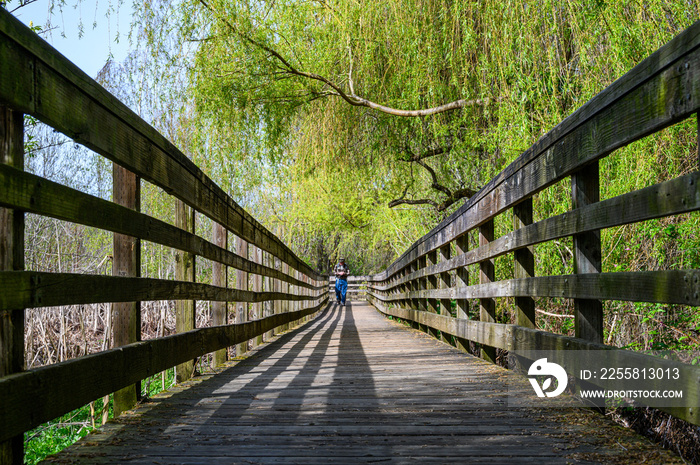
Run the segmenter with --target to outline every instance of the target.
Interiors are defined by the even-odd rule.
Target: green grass
[[[25,454],[24,458],[25,464],[35,464],[44,459],[49,455],[54,454],[69,446],[86,435],[93,430],[90,406],[86,405],[55,420],[46,423],[26,433],[24,442]],[[103,404],[103,399],[95,400],[95,426],[100,426],[100,421]],[[110,419],[112,416],[112,404],[110,395],[108,407]]]
[[[100,428],[103,408],[103,399],[99,399],[94,402],[94,428],[93,424],[93,418],[89,404],[66,414],[25,433],[24,447],[25,451],[24,462],[31,465],[38,463],[50,455],[57,453],[84,437],[96,428]],[[143,397],[151,397],[163,391],[163,379],[160,373],[141,382]],[[165,383],[165,390],[174,385],[174,369],[166,370]],[[109,419],[113,418],[112,396],[110,394],[108,406]]]

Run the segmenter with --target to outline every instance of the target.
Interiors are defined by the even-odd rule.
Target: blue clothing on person
[[[335,287],[336,297],[336,301],[340,301],[342,305],[345,305],[348,282],[344,279],[336,278]]]
[[[345,264],[345,259],[341,258],[336,266],[335,266],[333,271],[336,277],[335,292],[336,290],[336,301],[340,303],[344,306],[345,305],[348,283],[347,279],[349,274],[349,268],[347,264]]]

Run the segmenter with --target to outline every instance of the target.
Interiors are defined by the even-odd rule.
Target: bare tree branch
[[[411,156],[407,161],[412,162],[416,162],[423,159],[440,155],[450,152],[454,146],[449,144],[448,146],[440,147],[433,149],[428,150],[421,154],[417,155],[407,150]]]
[[[391,208],[403,204],[413,205],[426,204],[432,205],[433,207],[437,207],[437,202],[429,199],[420,199],[416,200],[412,199],[407,199],[405,198],[407,194],[409,186],[406,186],[402,195],[400,198],[393,200],[389,202],[388,207]]]
[[[451,191],[446,187],[438,183],[437,176],[434,170],[426,163],[421,160],[416,160],[416,163],[426,169],[429,173],[432,179],[431,187],[443,193],[449,197],[453,195]]]
[[[430,199],[420,199],[416,200],[410,199],[396,199],[391,201],[388,205],[391,208],[395,207],[402,204],[412,205],[416,205],[427,204],[437,208],[438,206],[437,202]]]
[[[443,202],[436,206],[436,211],[440,212],[445,210],[459,200],[463,198],[468,198],[474,195],[476,192],[475,190],[467,188],[463,188],[456,191],[449,197]]]
[[[415,163],[427,170],[431,177],[432,182],[430,187],[446,195],[446,199],[440,203],[427,199],[414,200],[410,199],[405,199],[408,189],[408,185],[400,198],[391,201],[388,205],[391,208],[403,204],[415,205],[418,204],[429,204],[435,207],[436,211],[441,212],[445,210],[462,198],[468,198],[474,195],[478,191],[471,188],[465,187],[458,189],[454,192],[439,183],[435,170],[422,160],[426,158],[448,152],[452,149],[452,146],[441,147],[429,150],[419,155],[414,154],[408,146],[404,150],[411,156],[407,161],[412,164]]]
[[[13,13],[21,8],[36,2],[37,0],[23,0],[25,1],[20,0],[19,5],[12,10],[10,10],[10,13]],[[4,1],[0,2],[0,7],[6,8],[6,3],[7,2]]]
[[[352,50],[348,39],[348,45],[347,47],[349,55],[350,62],[348,76],[348,83],[349,89],[351,94],[355,94],[354,88],[354,84],[352,76],[353,66],[353,61]]]
[[[354,94],[352,80],[350,80],[350,93],[346,93],[341,87],[327,78],[321,75],[297,69],[278,52],[270,47],[256,40],[249,35],[241,31],[225,18],[220,17],[214,9],[210,7],[206,0],[199,0],[199,2],[236,35],[250,44],[264,51],[281,63],[280,68],[290,74],[320,82],[333,89],[335,93],[331,94],[341,98],[351,105],[370,108],[391,115],[405,117],[423,117],[472,106],[489,104],[489,99],[475,99],[469,100],[461,99],[435,107],[417,110],[403,110],[390,107],[369,100]]]

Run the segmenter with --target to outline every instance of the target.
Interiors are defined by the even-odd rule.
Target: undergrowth
[[[25,464],[32,465],[40,462],[50,455],[57,453],[84,437],[107,421],[113,418],[113,403],[112,394],[90,403],[25,433],[24,446],[25,451],[24,460]],[[172,368],[140,382],[143,399],[150,397],[171,387],[175,380],[175,372]]]

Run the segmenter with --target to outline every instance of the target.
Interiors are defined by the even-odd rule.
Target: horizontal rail
[[[211,352],[249,340],[284,324],[292,322],[322,310],[327,303],[326,299],[319,304],[305,309],[271,316],[250,322],[197,329],[183,333],[156,339],[134,343],[114,349],[11,375],[0,379],[0,442],[22,433],[56,417],[80,407],[96,399],[130,385],[173,366]]]
[[[373,278],[385,281],[420,257],[441,247],[500,213],[594,161],[608,155],[619,148],[689,117],[700,108],[700,23],[698,21],[591,100],[542,138],[485,186],[462,207],[414,244],[383,272]]]
[[[212,352],[212,365],[220,365],[227,358],[224,349],[235,345],[239,355],[247,350],[250,339],[255,346],[290,324],[318,312],[328,300],[327,279],[297,257],[283,242],[252,217],[171,142],[5,10],[0,7],[0,108],[12,127],[0,133],[0,209],[10,214],[0,216],[2,234],[0,252],[0,309],[9,317],[0,322],[0,359],[0,462],[20,462],[23,432],[114,391],[114,416],[136,403],[134,383],[175,365],[178,382],[190,378],[194,367],[193,359]],[[112,303],[111,337],[116,349],[24,372],[23,309],[93,303]],[[23,114],[29,114],[114,163],[113,203],[22,171],[22,163],[9,148],[21,146]],[[24,270],[23,216],[26,212],[114,232],[112,276],[30,272]],[[175,300],[176,335],[135,343],[140,337],[140,301]],[[140,277],[141,240],[177,249],[176,281]],[[175,226],[140,213],[140,178],[150,182],[176,198]],[[214,327],[191,330],[196,324],[195,300],[212,301],[211,322]],[[212,261],[212,285],[195,282],[195,256]],[[204,214],[213,221],[211,242],[195,235],[195,212]],[[253,305],[238,305],[235,312],[236,325],[218,326],[229,321],[230,309],[220,302],[249,302]],[[227,267],[235,268],[237,289],[228,289]],[[229,231],[237,238],[238,254],[228,250]],[[8,230],[7,217],[14,221]]]
[[[0,282],[4,291],[0,294],[0,310],[111,302],[153,301],[162,300],[200,300],[234,302],[260,302],[277,300],[294,301],[314,300],[319,297],[275,292],[259,292],[231,289],[199,283],[158,279],[58,273],[26,272],[0,272]]]
[[[604,317],[602,301],[643,302],[700,307],[700,269],[604,273],[600,232],[604,229],[700,211],[700,171],[601,201],[599,161],[618,149],[687,118],[700,110],[700,25],[698,21],[584,105],[529,148],[455,212],[417,241],[385,270],[367,279],[367,297],[381,312],[411,322],[436,337],[455,336],[451,342],[464,350],[470,350],[470,341],[479,344],[482,357],[497,363],[497,349],[517,352],[521,350],[608,350],[619,367],[638,359],[680,369],[683,375],[678,387],[693,399],[700,398],[700,368],[603,345]],[[536,298],[572,299],[575,338],[536,330]],[[535,277],[536,245],[571,237],[573,274]],[[534,196],[546,188],[570,180],[572,205],[571,211],[534,222]],[[700,408],[660,408],[693,424],[700,424]],[[497,299],[512,298],[514,315],[503,316],[504,321],[517,321],[517,325],[498,323]],[[504,275],[513,279],[496,280],[496,267],[508,262],[495,258],[513,254]],[[511,232],[501,232],[503,226],[513,223]],[[688,156],[697,164],[695,150]],[[500,216],[510,209],[511,218]],[[495,227],[497,218],[506,220]],[[470,248],[476,238],[479,247]]]
[[[522,351],[599,350],[609,351],[612,365],[617,367],[638,366],[646,366],[651,362],[664,368],[678,369],[680,373],[679,380],[674,381],[673,389],[683,389],[684,394],[691,398],[700,398],[700,368],[695,366],[625,350],[576,338],[554,334],[547,332],[513,325],[454,318],[419,310],[393,307],[389,308],[378,304],[377,308],[386,315],[417,323],[456,337],[514,352]],[[697,425],[700,424],[700,409],[680,407],[655,407],[676,417]],[[649,389],[669,389],[668,379],[650,380]],[[589,382],[595,385],[595,379]]]
[[[11,208],[135,237],[191,253],[246,272],[282,280],[293,285],[311,289],[317,288],[308,283],[294,278],[278,270],[250,261],[180,228],[109,201],[104,200],[9,166],[0,164],[0,206]]]
[[[2,66],[2,78],[0,82],[0,103],[16,110],[32,115],[76,141],[154,184],[221,224],[249,243],[279,258],[292,267],[315,279],[323,277],[303,262],[285,245],[246,212],[178,149],[157,131],[78,68],[6,11],[0,9],[0,62]]]
[[[478,284],[466,287],[412,291],[384,296],[372,293],[377,299],[388,302],[410,299],[468,299],[523,296],[540,297],[590,299],[648,302],[700,306],[700,270],[664,271],[603,273],[537,277],[505,280],[486,284]]]
[[[453,270],[503,255],[518,249],[583,232],[598,230],[657,218],[700,210],[700,172],[694,172],[675,179],[599,202],[549,218],[516,230],[496,239],[488,244],[434,265],[428,266],[393,281],[388,285],[377,289],[388,290],[416,279]]]

